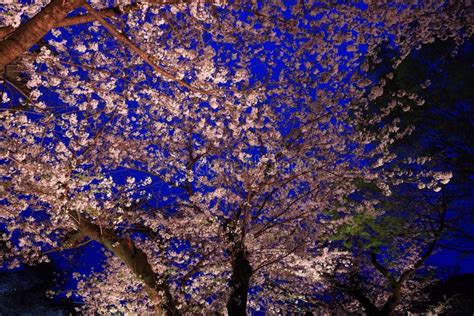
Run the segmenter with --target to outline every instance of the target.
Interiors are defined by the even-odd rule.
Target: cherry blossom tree
[[[350,253],[324,244],[339,228],[359,215],[379,217],[378,198],[347,202],[363,183],[377,187],[386,197],[402,183],[419,183],[435,191],[450,178],[445,173],[422,169],[415,172],[390,164],[397,157],[388,146],[412,131],[412,126],[401,128],[397,118],[387,124],[379,123],[397,107],[402,107],[403,90],[375,112],[368,121],[363,115],[369,104],[382,95],[387,79],[372,81],[368,74],[369,64],[379,62],[377,48],[384,43],[399,50],[399,55],[391,62],[394,67],[412,50],[437,38],[451,37],[460,42],[473,31],[468,22],[471,11],[461,3],[418,5],[332,5],[332,1],[290,4],[278,1],[264,4],[179,1],[145,1],[114,6],[108,2],[54,1],[34,5],[10,4],[1,10],[0,65],[4,68],[1,117],[2,222],[6,228],[2,238],[9,251],[3,254],[4,263],[13,267],[24,261],[30,264],[47,260],[49,252],[80,246],[89,239],[102,244],[108,255],[105,271],[87,276],[75,275],[86,312],[110,313],[115,311],[136,314],[162,313],[171,315],[226,311],[231,315],[242,315],[251,310],[265,309],[270,312],[288,312],[300,308],[300,297],[288,297],[286,292],[300,293],[325,287],[324,275],[351,271]],[[408,98],[422,105],[423,99],[414,93]],[[334,212],[346,215],[336,219],[330,216]],[[263,75],[254,70],[264,64]],[[127,178],[114,176],[119,171]]]
[[[381,315],[390,315],[397,311],[408,311],[419,301],[426,299],[423,289],[433,281],[430,268],[426,266],[426,262],[439,248],[439,242],[447,230],[448,222],[448,215],[447,202],[444,194],[438,197],[429,197],[420,193],[413,195],[406,192],[398,193],[385,200],[381,206],[385,214],[376,218],[361,215],[357,215],[340,228],[339,232],[331,237],[335,240],[342,242],[342,250],[351,251],[352,257],[348,259],[351,263],[349,270],[326,275],[327,280],[331,283],[332,293],[343,296],[342,302],[347,311],[355,311],[361,308],[368,314]]]
[[[435,43],[426,47],[422,51],[414,53],[394,71],[394,79],[384,88],[384,95],[391,101],[390,92],[403,90],[412,93],[422,94],[426,104],[420,108],[415,100],[406,100],[405,107],[413,107],[415,113],[408,114],[402,109],[398,110],[404,117],[404,123],[417,122],[415,133],[391,145],[398,154],[398,159],[416,152],[431,157],[418,159],[414,172],[421,167],[417,164],[428,165],[430,169],[442,169],[453,170],[443,175],[443,182],[450,185],[424,191],[424,183],[418,183],[418,192],[411,186],[398,188],[390,197],[377,196],[382,214],[376,217],[359,212],[338,229],[337,233],[329,237],[341,251],[346,251],[345,261],[351,265],[339,265],[339,270],[325,275],[328,293],[341,303],[339,307],[343,313],[365,310],[367,314],[391,314],[396,310],[400,312],[425,312],[416,301],[426,300],[428,290],[424,287],[432,285],[435,269],[425,265],[432,255],[445,248],[468,253],[472,246],[472,237],[469,233],[470,209],[466,201],[472,198],[472,181],[465,179],[470,175],[469,168],[464,167],[467,161],[461,158],[469,155],[469,140],[458,136],[468,131],[472,124],[469,116],[462,112],[471,112],[472,95],[469,91],[469,77],[461,76],[460,61],[466,53],[469,42],[459,46],[449,41]],[[361,183],[359,193],[366,192],[365,200],[377,193],[377,187]],[[308,302],[307,308],[310,312],[316,299],[309,295],[301,299]],[[387,101],[382,97],[371,104],[372,108],[382,105]],[[456,127],[449,125],[451,120],[460,126],[457,134],[452,132]],[[447,87],[459,92],[446,94]],[[450,71],[439,76],[440,68]],[[437,116],[436,124],[426,122]],[[432,60],[443,60],[443,64],[436,64]],[[436,133],[444,133],[442,137],[432,137]],[[439,84],[445,80],[450,80],[449,84]],[[371,115],[373,109],[368,109],[367,115]],[[377,67],[387,71],[382,64]],[[395,111],[390,116],[401,115]],[[458,49],[463,56],[456,56]],[[445,151],[449,147],[449,158]],[[432,89],[427,89],[427,85],[432,85]],[[333,213],[337,218],[341,214]],[[448,181],[452,176],[455,181]],[[353,196],[360,201],[361,197]],[[385,121],[391,122],[386,116]]]

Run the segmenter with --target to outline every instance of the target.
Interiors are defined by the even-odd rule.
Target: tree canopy
[[[3,72],[0,138],[2,263],[10,268],[48,261],[51,254],[96,244],[103,248],[102,268],[90,273],[73,273],[78,286],[67,294],[81,300],[82,313],[165,314],[169,315],[217,313],[243,315],[260,311],[272,314],[345,312],[387,315],[409,310],[427,281],[416,274],[433,252],[444,229],[447,204],[443,189],[449,183],[454,171],[423,151],[409,151],[398,146],[425,124],[403,113],[415,113],[432,101],[422,91],[402,83],[404,60],[416,49],[446,40],[458,48],[473,34],[472,7],[461,2],[432,1],[418,4],[333,1],[208,2],[190,1],[129,1],[116,6],[111,1],[55,0],[34,4],[14,3],[0,7],[0,68]],[[420,240],[409,239],[415,230]]]

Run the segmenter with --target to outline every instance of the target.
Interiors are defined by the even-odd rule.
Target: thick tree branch
[[[79,15],[71,17],[67,17],[55,23],[54,28],[57,28],[70,26],[87,23],[97,20],[92,16],[88,14],[83,15]],[[15,31],[16,29],[10,26],[0,27],[0,38],[4,39]],[[100,11],[104,16],[111,17],[118,16],[122,12],[115,8],[109,8]]]
[[[365,310],[368,316],[369,315],[378,315],[381,313],[380,312],[376,306],[372,303],[370,299],[366,297],[360,289],[354,289],[350,288],[352,289],[348,289],[348,291],[361,305]]]
[[[373,266],[388,279],[391,285],[392,286],[393,286],[397,283],[395,279],[387,268],[386,268],[377,261],[376,254],[373,252],[371,252],[370,255],[370,259]]]
[[[2,40],[6,38],[7,36],[15,31],[15,28],[11,26],[6,26],[4,27],[0,27],[0,37]]]
[[[118,237],[112,230],[101,228],[97,225],[92,223],[81,215],[78,220],[79,229],[83,234],[100,243],[124,262],[130,268],[133,273],[145,283],[145,288],[152,299],[157,299],[164,296],[164,303],[162,304],[163,312],[168,315],[179,315],[174,298],[169,287],[166,283],[158,283],[158,276],[153,270],[148,261],[146,254],[140,249],[136,247],[131,239],[127,237],[123,238]]]
[[[84,14],[71,17],[67,17],[59,21],[54,27],[55,28],[71,26],[81,24],[88,23],[96,21],[95,17],[89,14]],[[133,4],[127,5],[120,7],[116,7],[108,8],[100,10],[101,14],[108,17],[115,17],[139,8],[139,4],[135,3]],[[170,5],[184,3],[190,1],[180,0],[150,0],[146,2],[151,5]],[[0,39],[4,39],[16,30],[13,26],[6,26],[4,27],[0,27]]]
[[[341,290],[348,294],[358,301],[359,303],[364,309],[367,315],[379,315],[380,312],[376,305],[374,305],[370,299],[365,295],[363,291],[359,286],[359,281],[355,279],[356,275],[350,275],[351,285],[348,285],[341,282],[333,275],[326,273],[326,278],[332,283],[332,287],[337,290]]]
[[[23,53],[29,49],[35,44],[61,21],[65,18],[68,13],[84,4],[84,0],[72,0],[68,1],[58,0],[53,0],[41,11],[26,23],[22,25],[17,29],[5,40],[0,43],[0,69],[4,69],[4,67],[12,62]]]

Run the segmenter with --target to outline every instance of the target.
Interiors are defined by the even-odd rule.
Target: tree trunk
[[[82,0],[52,0],[46,7],[31,19],[17,29],[5,40],[0,43],[0,70],[3,72],[4,67],[11,63],[23,53],[28,50],[42,38],[62,20],[66,17],[68,13],[82,5],[86,1]]]
[[[367,315],[370,316],[380,316],[380,312],[374,304],[363,294],[361,290],[354,290],[350,292],[352,292],[352,296],[359,302],[364,309]]]
[[[401,299],[401,284],[400,284],[393,290],[392,294],[387,301],[383,307],[381,311],[380,315],[385,316],[390,316],[393,314]]]
[[[243,245],[238,245],[233,252],[232,270],[232,274],[230,283],[231,291],[229,299],[227,303],[227,311],[230,316],[239,316],[246,315],[248,292],[252,270],[250,263],[247,258],[247,253]]]

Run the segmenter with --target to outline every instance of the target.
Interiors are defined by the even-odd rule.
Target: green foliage
[[[364,214],[358,214],[352,218],[351,222],[343,225],[339,228],[336,234],[330,237],[330,240],[334,241],[338,241],[342,242],[344,246],[348,248],[352,248],[356,239],[365,241],[364,244],[368,246],[372,244],[375,240],[372,239],[370,234],[367,228],[373,223],[373,218]]]
[[[358,190],[364,192],[379,193],[383,192],[377,186],[374,182],[368,182],[360,178],[357,178],[353,180],[354,185],[356,186]]]
[[[401,217],[399,213],[387,211],[382,217],[375,217],[369,214],[360,213],[353,216],[351,221],[340,226],[336,234],[329,237],[329,240],[340,242],[346,247],[350,249],[357,247],[361,249],[375,251],[380,247],[393,248],[394,250],[400,246],[392,243],[398,237],[410,236],[413,231],[409,226],[405,218]]]

